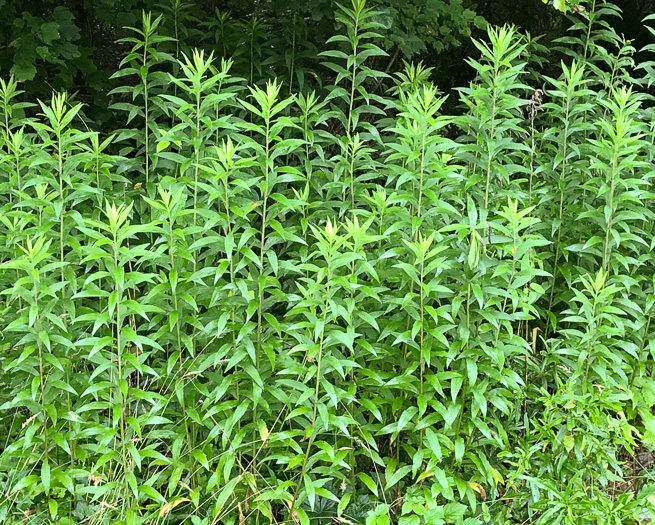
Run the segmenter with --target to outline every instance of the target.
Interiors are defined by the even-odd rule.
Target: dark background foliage
[[[280,74],[280,64],[273,63],[294,47],[298,50],[324,50],[326,40],[339,28],[334,18],[337,2],[333,0],[305,0],[294,2],[275,0],[215,0],[191,2],[180,0],[89,0],[68,2],[8,0],[0,3],[3,15],[0,25],[0,70],[11,72],[29,94],[44,98],[54,90],[72,92],[90,108],[90,125],[100,125],[112,118],[108,94],[118,83],[110,79],[127,48],[116,41],[127,34],[125,27],[138,25],[142,11],[173,14],[168,20],[171,36],[177,36],[185,48],[200,47],[232,58],[242,56],[253,40],[258,53]],[[569,25],[565,17],[541,0],[520,0],[509,2],[494,0],[375,0],[371,5],[381,12],[385,39],[382,45],[390,55],[374,66],[391,73],[402,70],[403,60],[420,60],[433,69],[432,80],[445,92],[470,80],[472,69],[460,67],[463,59],[477,53],[468,36],[481,36],[486,22],[496,25],[511,22],[534,37],[540,35],[547,42],[562,35]],[[620,0],[616,3],[625,13],[623,20],[616,20],[616,31],[635,41],[638,49],[647,40],[648,34],[639,21],[653,10],[653,0]],[[308,60],[297,54],[298,66],[312,73],[306,81],[326,80],[313,52],[306,52]],[[219,15],[224,16],[224,33],[220,35]],[[232,70],[247,78],[248,74],[238,68]],[[249,60],[243,59],[242,66],[247,69]],[[172,27],[171,20],[177,20],[177,27]],[[253,20],[258,20],[253,34]]]
[[[73,92],[92,109],[89,117],[94,123],[101,124],[112,118],[108,94],[116,83],[109,78],[117,68],[126,48],[116,40],[127,35],[124,27],[138,25],[142,11],[178,14],[178,35],[187,47],[197,46],[230,54],[252,37],[252,19],[258,19],[261,25],[257,38],[263,52],[270,56],[285,56],[277,53],[276,48],[295,46],[299,49],[324,48],[325,42],[338,28],[334,15],[337,2],[333,0],[304,0],[293,2],[274,0],[217,0],[190,2],[175,0],[91,0],[58,2],[52,1],[8,0],[0,3],[3,15],[0,25],[0,70],[11,72],[26,85],[26,91],[40,97],[47,97],[53,89]],[[382,12],[381,18],[386,30],[383,46],[390,54],[380,69],[392,72],[402,70],[403,59],[421,60],[433,69],[432,80],[445,92],[469,81],[473,70],[461,67],[462,59],[476,52],[468,36],[480,35],[486,23],[497,24],[512,23],[533,36],[543,35],[545,42],[562,35],[568,26],[565,17],[541,0],[520,0],[509,2],[494,0],[376,0],[371,4]],[[616,29],[638,44],[647,42],[648,33],[638,21],[653,10],[653,0],[620,0],[615,2],[625,13],[623,20],[616,20]],[[217,45],[217,12],[226,15],[227,37],[230,44],[225,48]],[[317,62],[309,60],[303,65],[309,70],[322,74]]]
[[[80,99],[94,108],[93,120],[101,122],[111,117],[106,111],[109,102],[107,94],[115,84],[109,77],[117,68],[126,47],[116,40],[127,35],[124,27],[138,25],[142,10],[177,15],[178,28],[170,27],[174,37],[176,29],[185,46],[201,46],[218,54],[239,55],[241,46],[252,36],[252,20],[260,22],[255,37],[260,52],[269,58],[277,54],[275,48],[324,48],[326,40],[338,29],[334,17],[336,2],[332,0],[306,0],[295,2],[275,0],[232,0],[185,2],[174,0],[110,0],[54,2],[50,0],[40,1],[8,0],[0,3],[3,15],[0,25],[0,68],[11,73],[26,86],[28,92],[41,97],[48,96],[53,89],[77,92]],[[512,22],[534,34],[560,35],[566,26],[561,16],[540,0],[523,0],[515,2],[456,0],[377,0],[371,4],[381,11],[381,21],[385,27],[383,45],[390,54],[382,68],[391,72],[401,70],[403,59],[420,59],[433,68],[434,81],[444,90],[463,83],[471,73],[469,69],[459,67],[462,59],[474,50],[468,37],[483,27],[486,20],[492,23]],[[630,17],[646,12],[651,5],[647,2],[625,2],[631,6]],[[219,45],[217,13],[225,14],[225,46]],[[318,70],[318,64],[310,61],[306,64],[307,70]]]

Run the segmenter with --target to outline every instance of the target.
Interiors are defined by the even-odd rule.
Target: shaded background
[[[91,0],[60,2],[49,0],[0,0],[3,16],[0,22],[0,66],[5,76],[11,71],[31,97],[49,98],[53,90],[67,90],[86,104],[89,117],[97,126],[113,118],[108,93],[118,83],[110,78],[131,46],[116,41],[131,34],[125,26],[140,27],[142,11],[164,15],[158,33],[178,38],[179,42],[167,42],[162,48],[175,56],[192,47],[201,47],[234,60],[233,73],[257,84],[274,75],[294,84],[314,87],[329,79],[317,55],[326,45],[326,40],[339,29],[334,17],[336,2],[332,0],[209,0],[196,2],[139,0]],[[380,11],[379,21],[384,25],[382,46],[389,54],[371,66],[392,73],[402,68],[404,60],[422,62],[433,69],[432,79],[445,93],[456,86],[466,85],[473,73],[472,68],[462,67],[463,59],[477,54],[469,36],[482,36],[483,25],[511,23],[545,43],[563,35],[570,23],[566,17],[540,0],[514,0],[510,2],[493,0],[369,0],[369,5]],[[633,41],[638,50],[650,40],[640,20],[655,10],[655,0],[615,0],[625,16],[614,21],[617,31]],[[256,65],[253,71],[249,65],[252,57]]]

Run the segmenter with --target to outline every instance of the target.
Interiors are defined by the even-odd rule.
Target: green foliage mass
[[[210,23],[215,53],[188,47],[180,8],[132,20],[108,96],[122,125],[93,130],[82,103],[63,91],[39,101],[22,92],[17,76],[30,74],[24,61],[0,85],[0,522],[61,525],[215,524],[510,525],[631,525],[650,522],[655,512],[654,456],[655,258],[653,171],[655,145],[651,61],[635,63],[635,49],[611,28],[617,7],[595,1],[571,15],[569,34],[547,49],[509,26],[490,27],[467,63],[476,79],[448,96],[458,99],[456,115],[444,112],[447,96],[429,81],[430,68],[409,62],[394,76],[383,70],[392,3],[368,5],[357,0],[333,14],[339,28],[322,46],[282,55],[259,40],[267,22],[256,17],[238,31],[250,40],[232,40],[233,20],[220,14]],[[77,67],[70,17],[57,7],[58,26],[38,33],[51,61]],[[322,61],[324,82],[306,82],[301,66],[303,52]],[[562,58],[555,75],[543,76],[539,65]],[[24,16],[17,23],[40,29],[47,22]]]
[[[278,0],[202,0],[195,2],[180,0],[97,0],[93,2],[54,2],[50,0],[4,0],[1,5],[5,18],[0,23],[0,68],[11,73],[18,82],[25,82],[29,93],[48,99],[51,90],[79,93],[87,107],[89,124],[103,125],[115,116],[106,107],[111,103],[107,93],[119,84],[110,79],[127,49],[115,41],[129,35],[129,28],[140,24],[142,10],[166,14],[159,32],[176,39],[160,49],[172,54],[176,60],[198,48],[213,53],[217,60],[223,58],[233,60],[231,72],[252,82],[274,77],[282,78],[293,83],[321,83],[314,71],[321,66],[315,59],[318,51],[325,50],[325,42],[342,28],[334,14],[338,12],[336,0],[308,0],[291,2]],[[371,8],[375,6],[381,47],[393,51],[382,69],[398,70],[403,59],[422,53],[432,56],[462,44],[476,27],[484,27],[484,20],[475,14],[473,4],[468,0],[372,0]]]

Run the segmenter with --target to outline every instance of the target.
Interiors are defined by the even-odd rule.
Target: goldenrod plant
[[[95,126],[74,93],[55,93],[46,100],[32,100],[13,76],[0,81],[0,522],[11,524],[140,525],[358,524],[363,525],[633,525],[655,519],[654,313],[655,305],[652,66],[608,22],[621,12],[614,5],[591,1],[570,11],[571,31],[556,43],[538,42],[511,25],[489,26],[462,67],[470,67],[472,82],[451,92],[432,82],[433,69],[418,61],[387,72],[388,14],[361,0],[338,7],[336,32],[321,51],[321,82],[314,82],[306,57],[319,52],[294,37],[309,27],[297,10],[285,33],[271,37],[270,20],[254,16],[244,25],[219,9],[206,24],[214,51],[189,46],[199,28],[191,5],[175,0],[131,23],[111,100],[124,119],[117,126]]]

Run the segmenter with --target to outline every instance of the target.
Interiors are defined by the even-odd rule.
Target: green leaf
[[[192,453],[194,458],[206,469],[209,470],[209,466],[208,462],[207,457],[203,451],[199,449],[194,449]]]
[[[165,504],[166,500],[157,490],[150,486],[146,485],[139,485],[138,488],[138,493],[142,494],[151,499]]]
[[[425,429],[425,434],[428,441],[428,444],[434,458],[438,461],[442,461],[442,452],[441,445],[437,436],[430,428]]]
[[[367,488],[373,492],[377,499],[378,495],[378,490],[377,485],[369,475],[361,472],[357,474],[358,478],[365,484]]]
[[[34,63],[25,63],[15,62],[11,69],[10,74],[17,80],[23,82],[33,80],[36,74],[36,68]]]
[[[231,496],[238,482],[240,481],[241,477],[237,476],[228,482],[220,491],[214,503],[215,515],[220,515],[227,501]]]
[[[462,460],[464,455],[465,449],[465,443],[463,438],[459,437],[458,437],[455,442],[455,458],[458,463],[461,463]]]
[[[41,480],[43,484],[46,495],[49,493],[51,484],[51,477],[50,466],[47,459],[43,461],[41,471]]]
[[[387,490],[395,485],[412,470],[412,466],[406,465],[395,471],[389,478],[385,486],[385,490]]]

